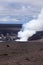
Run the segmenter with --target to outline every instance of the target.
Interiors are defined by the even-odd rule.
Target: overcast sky
[[[38,16],[40,12],[43,7],[43,0],[0,0],[0,24],[22,24],[28,22],[28,21],[33,19],[36,18],[38,17],[36,16]]]

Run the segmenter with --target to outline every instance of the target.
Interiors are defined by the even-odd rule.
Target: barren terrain
[[[11,41],[7,42],[0,42],[0,65],[43,65],[43,42],[37,41],[24,42],[20,42]]]
[[[17,42],[13,40],[12,42],[11,40],[9,41],[0,42],[0,65],[43,65],[43,32],[37,32],[37,34],[36,34],[31,37],[30,37],[28,42]],[[7,24],[3,25],[0,25],[0,35],[1,33],[6,35],[7,33],[11,34],[13,31],[15,35],[15,32],[17,36],[17,33],[21,28],[23,26],[19,25],[10,25],[12,24],[8,25],[9,24],[5,25]]]

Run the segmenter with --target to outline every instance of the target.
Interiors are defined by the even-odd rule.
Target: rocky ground
[[[20,42],[10,41],[8,42],[0,42],[0,65],[43,65],[43,42],[37,41],[38,42],[34,41],[30,42],[32,41],[28,42]]]

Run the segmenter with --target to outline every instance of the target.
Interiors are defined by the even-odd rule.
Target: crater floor
[[[0,42],[0,65],[43,65],[43,42],[38,42],[40,41],[34,42],[36,41],[32,42],[31,41],[29,42],[20,42],[10,41],[8,42]]]

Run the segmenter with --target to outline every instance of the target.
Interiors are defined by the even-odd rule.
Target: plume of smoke
[[[29,37],[30,37],[35,34],[36,34],[37,31],[43,31],[43,9],[42,9],[40,14],[39,15],[37,19],[33,19],[33,20],[25,24],[23,24],[22,29],[18,32],[18,36],[20,39],[15,40],[18,41],[27,41]]]

